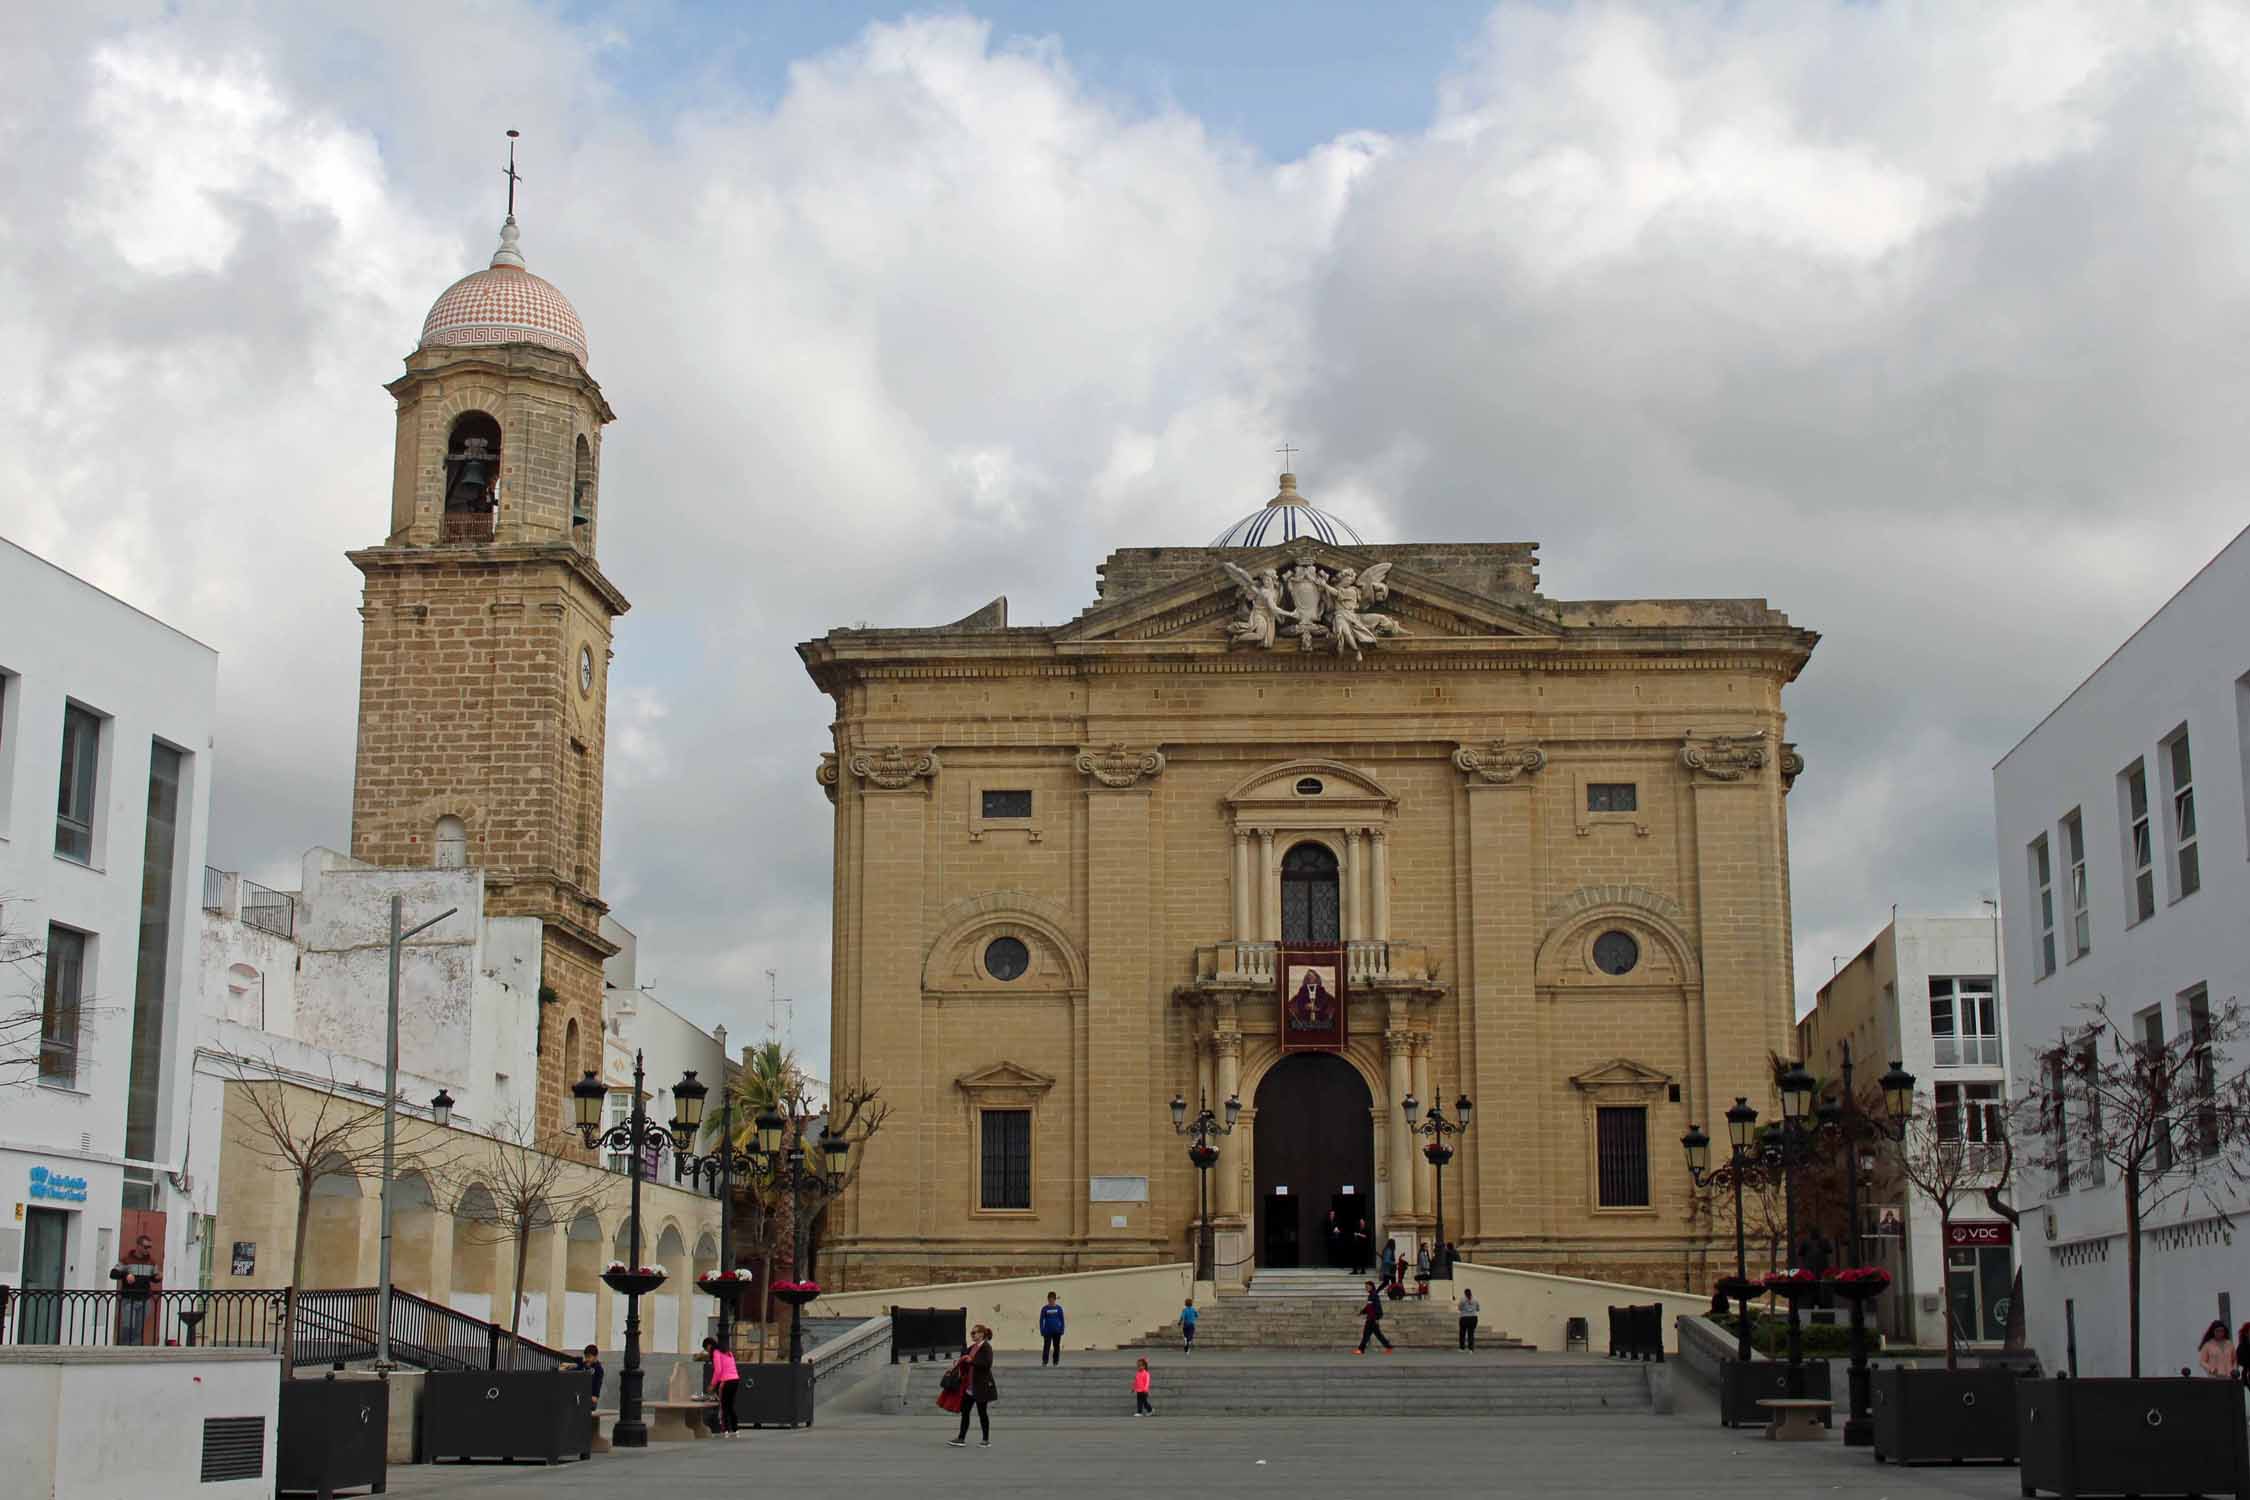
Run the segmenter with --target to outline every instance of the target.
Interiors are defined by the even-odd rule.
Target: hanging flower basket
[[[737,1268],[731,1271],[714,1272],[698,1278],[697,1286],[702,1292],[728,1304],[731,1309],[738,1310],[742,1298],[754,1288],[755,1273],[747,1268]]]
[[[644,1296],[653,1292],[665,1282],[667,1275],[665,1268],[659,1265],[634,1268],[626,1266],[623,1262],[611,1262],[602,1275],[602,1280],[616,1292],[629,1296]]]
[[[1730,1302],[1748,1301],[1760,1295],[1763,1289],[1759,1281],[1745,1278],[1727,1277],[1717,1282],[1714,1288],[1714,1294]]]
[[[1825,1283],[1830,1291],[1847,1302],[1868,1302],[1891,1286],[1891,1276],[1884,1268],[1871,1266],[1847,1269],[1837,1273]]]
[[[817,1283],[807,1281],[801,1282],[790,1281],[774,1283],[773,1295],[782,1303],[795,1307],[800,1307],[810,1303],[820,1295],[821,1289]]]
[[[1821,1281],[1807,1268],[1793,1271],[1773,1273],[1763,1278],[1759,1284],[1764,1290],[1794,1303],[1809,1300],[1817,1296],[1821,1289]]]
[[[1190,1148],[1189,1154],[1191,1163],[1199,1169],[1207,1169],[1215,1164],[1219,1155],[1218,1149],[1206,1144],[1198,1144]]]

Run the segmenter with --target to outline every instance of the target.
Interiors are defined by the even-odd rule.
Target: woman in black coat
[[[965,1447],[972,1408],[977,1416],[983,1446],[990,1446],[989,1404],[997,1399],[997,1387],[993,1375],[992,1331],[981,1323],[971,1329],[971,1342],[956,1367],[963,1376],[963,1400],[959,1430],[948,1446]]]

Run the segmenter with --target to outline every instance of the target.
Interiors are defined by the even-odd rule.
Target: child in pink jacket
[[[1150,1402],[1151,1374],[1147,1360],[1144,1356],[1138,1360],[1133,1385],[1136,1402],[1136,1416],[1145,1416],[1154,1413]]]

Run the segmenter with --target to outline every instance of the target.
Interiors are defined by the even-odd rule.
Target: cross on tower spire
[[[522,179],[516,169],[515,156],[515,142],[519,137],[519,131],[511,128],[505,132],[510,142],[509,153],[509,161],[505,172],[508,182],[507,215],[512,219],[514,215],[514,201],[516,184]]]

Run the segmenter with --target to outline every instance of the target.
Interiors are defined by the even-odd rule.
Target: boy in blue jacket
[[[1061,1360],[1061,1343],[1065,1326],[1065,1317],[1056,1292],[1051,1291],[1039,1313],[1038,1328],[1042,1341],[1042,1367],[1051,1362],[1059,1367]]]

